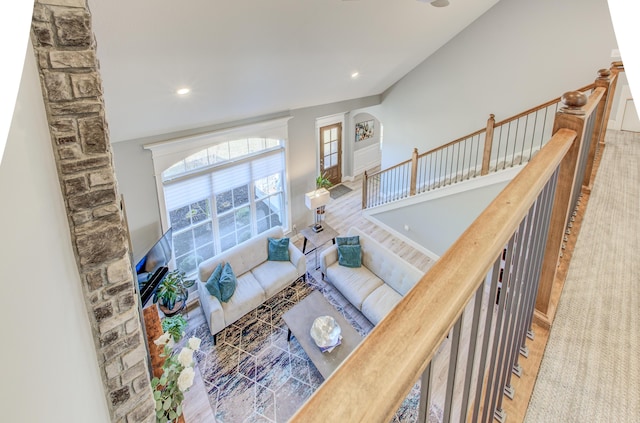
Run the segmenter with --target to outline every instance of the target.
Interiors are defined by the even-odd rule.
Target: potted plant
[[[181,314],[177,314],[170,317],[166,317],[162,319],[161,323],[163,332],[168,333],[172,336],[173,340],[177,343],[182,337],[187,326],[187,322],[185,318]]]
[[[186,304],[188,296],[187,286],[193,285],[192,281],[187,281],[185,278],[185,272],[178,270],[173,270],[168,273],[158,287],[154,294],[154,302],[157,302],[161,311],[167,316],[172,316],[182,310]]]
[[[316,189],[327,188],[329,188],[334,185],[332,183],[326,176],[326,174],[322,174],[316,177]]]
[[[316,195],[318,195],[323,191],[328,195],[327,187],[328,189],[334,184],[327,178],[326,173],[324,173],[317,176],[315,183],[316,183]],[[323,229],[321,223],[323,219],[325,212],[325,205],[322,205],[316,208],[316,212],[315,223],[313,227],[313,231],[319,231]]]
[[[165,359],[162,369],[163,371],[161,377],[154,377],[151,382],[155,402],[156,418],[156,423],[170,423],[179,422],[184,423],[183,410],[184,394],[193,384],[195,375],[194,364],[194,352],[200,350],[201,340],[196,337],[189,338],[186,344],[178,354],[174,354],[172,334],[166,332],[153,342],[164,351],[159,356]]]

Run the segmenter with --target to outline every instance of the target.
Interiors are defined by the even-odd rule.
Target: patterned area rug
[[[188,336],[196,335],[202,339],[201,349],[195,356],[207,390],[211,406],[218,423],[250,422],[286,422],[324,381],[294,336],[287,342],[287,328],[280,316],[314,290],[320,291],[336,309],[340,311],[359,333],[365,335],[372,329],[372,325],[336,291],[324,282],[317,282],[311,275],[307,275],[307,281],[298,280],[280,293],[218,334],[215,347],[206,323],[194,329]],[[393,418],[393,422],[417,422],[420,387],[416,384]],[[428,422],[439,422],[442,418],[442,411],[433,405]]]

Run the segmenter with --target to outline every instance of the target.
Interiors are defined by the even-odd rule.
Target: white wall
[[[33,51],[29,45],[17,101],[4,156],[0,165],[0,196],[2,203],[0,210],[0,257],[3,297],[0,316],[4,324],[0,353],[3,369],[0,397],[3,422],[110,422],[109,415],[78,273],[72,248],[66,214],[57,175]]]
[[[600,68],[609,68],[611,61],[611,50],[617,47],[606,0],[501,0],[492,8],[386,92],[383,96],[381,120],[385,128],[382,166],[387,167],[408,159],[414,147],[424,151],[475,131],[485,126],[490,113],[494,113],[498,121],[504,119],[594,81]]]
[[[518,167],[501,172],[492,174],[479,179],[474,179],[458,183],[450,187],[422,194],[386,207],[384,206],[372,211],[370,217],[380,222],[390,230],[433,253],[441,257],[446,251],[502,190],[518,172],[522,168]]]

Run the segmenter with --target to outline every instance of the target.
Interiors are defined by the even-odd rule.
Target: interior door
[[[342,131],[342,123],[331,124],[320,128],[320,173],[328,179],[335,185],[341,183],[341,169],[342,145],[341,141]]]

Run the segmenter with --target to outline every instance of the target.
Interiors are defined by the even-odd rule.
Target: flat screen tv
[[[161,237],[136,264],[136,272],[141,303],[142,308],[144,308],[153,295],[159,284],[168,272],[168,265],[171,260],[173,251],[172,244],[172,228],[169,228]]]

